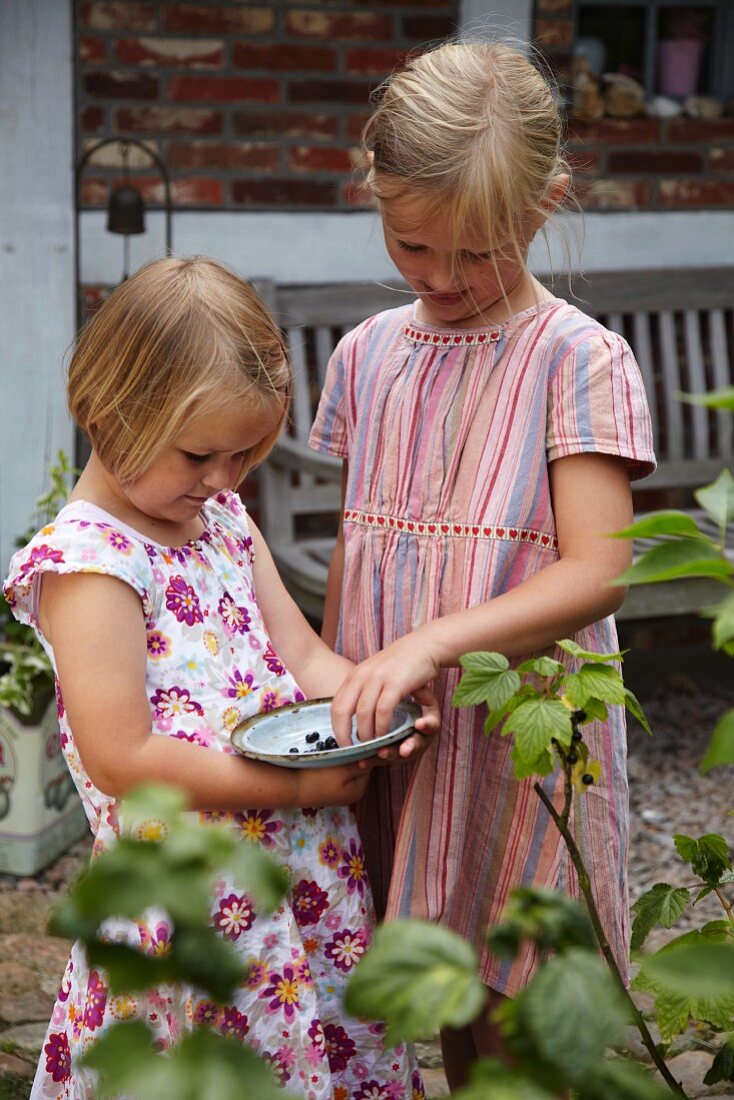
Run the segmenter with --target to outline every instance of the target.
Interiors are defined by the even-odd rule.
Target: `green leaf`
[[[552,773],[555,768],[555,760],[553,754],[550,750],[545,750],[534,758],[528,758],[514,741],[510,755],[514,765],[514,776],[519,780],[533,776],[544,777]]]
[[[562,956],[551,958],[536,974],[530,983],[515,999],[515,1019],[524,1033],[520,1044],[529,1042],[535,1047],[542,1061],[555,1068],[561,1079],[573,1085],[581,1082],[602,1060],[606,1047],[622,1041],[628,1019],[628,1011],[608,970],[596,954],[580,948],[574,948]]]
[[[581,647],[572,639],[564,639],[556,642],[560,648],[574,657],[580,660],[601,663],[622,660],[628,650],[624,650],[605,654],[601,654],[586,650]]]
[[[701,405],[710,408],[719,408],[728,410],[734,413],[734,387],[725,387],[720,389],[701,394],[683,393],[677,394],[678,398],[683,402],[696,405]]]
[[[734,479],[728,469],[723,469],[713,483],[694,491],[694,496],[698,502],[712,518],[723,532],[729,523],[734,522]]]
[[[641,896],[631,908],[636,915],[633,924],[631,946],[632,950],[639,950],[653,927],[659,924],[669,929],[678,919],[689,904],[690,896],[688,889],[681,887],[674,887],[664,883],[658,883],[650,890]]]
[[[644,1100],[671,1100],[671,1091],[652,1077],[651,1072],[642,1066],[626,1059],[618,1058],[604,1062],[596,1069],[592,1071],[575,1093],[576,1100]]]
[[[484,733],[487,735],[491,734],[500,724],[511,713],[527,699],[531,698],[535,699],[540,697],[540,693],[526,683],[502,706],[490,711],[484,723]],[[502,730],[503,736],[506,731]]]
[[[706,834],[697,839],[691,838],[683,834],[673,834],[676,849],[683,860],[691,865],[693,871],[709,885],[717,885],[724,871],[732,869],[727,841],[721,836],[717,834]]]
[[[664,1041],[669,1042],[686,1030],[692,1009],[692,1002],[690,997],[684,994],[679,994],[666,989],[660,989],[657,993],[654,1006],[654,1019]]]
[[[715,727],[700,766],[701,773],[705,774],[713,768],[725,764],[734,764],[734,708],[724,714],[719,720]]]
[[[710,943],[697,936],[668,945],[655,955],[645,960],[642,968],[646,976],[653,979],[656,986],[695,998],[714,999],[723,998],[734,1001],[734,946],[730,943]]]
[[[660,538],[666,536],[687,537],[705,537],[691,516],[684,511],[660,509],[641,518],[626,528],[613,532],[610,537],[619,538]]]
[[[386,1045],[433,1035],[438,1027],[462,1028],[478,1015],[486,999],[486,989],[477,976],[478,959],[475,951],[462,937],[439,925],[417,920],[396,920],[378,928],[373,944],[349,979],[345,1001],[346,1008],[351,1014],[387,1021]]]
[[[650,583],[657,583],[678,578],[704,576],[722,579],[729,577],[733,570],[731,563],[713,544],[703,539],[682,538],[682,539],[664,543],[647,551],[612,583],[619,585],[634,585]]]
[[[571,744],[573,730],[570,711],[559,700],[543,698],[524,702],[507,718],[503,731],[514,733],[519,758],[528,761],[535,760],[544,752],[548,750],[554,738],[562,744],[567,746]]]
[[[721,649],[734,640],[734,594],[730,594],[714,611],[712,631],[714,648]]]
[[[704,1085],[710,1086],[722,1081],[734,1080],[734,1036],[730,1036],[718,1051],[710,1068],[703,1080]]]
[[[536,657],[523,662],[517,666],[518,673],[532,673],[545,678],[554,676],[564,672],[564,665],[560,662],[547,656]]]
[[[612,704],[625,704],[625,690],[620,670],[609,665],[586,663],[575,673],[568,673],[563,682],[563,691],[570,702],[579,709],[585,709],[587,701],[593,698]]]
[[[490,675],[499,672],[506,671],[509,667],[509,662],[506,656],[502,653],[490,651],[471,651],[459,657],[459,663],[465,671],[474,671],[483,672]]]
[[[500,924],[489,930],[488,941],[491,949],[500,956],[514,958],[521,943],[529,939],[545,951],[551,950],[558,955],[576,946],[596,950],[597,944],[587,912],[580,904],[557,891],[536,887],[521,887],[512,890]]]
[[[470,1067],[470,1083],[456,1092],[452,1092],[452,1100],[554,1100],[555,1094],[545,1089],[526,1076],[521,1069],[511,1069],[494,1059],[480,1059]]]
[[[163,1054],[153,1053],[150,1044],[152,1037],[145,1024],[134,1022],[114,1025],[94,1044],[83,1061],[102,1075],[97,1094],[101,1097],[118,1097],[122,1093],[136,1100],[159,1100],[163,1097],[174,1097],[178,1100],[203,1100],[215,1097],[219,1100],[241,1100],[246,1093],[247,1100],[286,1100],[292,1095],[279,1088],[268,1065],[239,1041],[218,1035],[205,1028],[197,1028]],[[132,1029],[141,1029],[147,1033],[147,1045],[142,1034],[132,1035]]]
[[[633,715],[648,734],[652,735],[652,730],[645,715],[640,703],[636,697],[630,690],[625,687],[624,692],[624,704],[627,710]]]
[[[586,713],[586,721],[588,722],[593,720],[606,721],[608,717],[608,710],[605,704],[599,700],[593,699],[587,699],[583,709]]]
[[[475,706],[485,703],[492,709],[502,707],[521,686],[521,678],[518,672],[508,667],[497,667],[494,658],[500,658],[507,665],[507,659],[498,654],[490,653],[472,653],[460,658],[465,671],[455,690],[452,702],[453,706]],[[490,658],[488,662],[480,662],[479,658]],[[465,664],[468,658],[473,659],[470,665]]]

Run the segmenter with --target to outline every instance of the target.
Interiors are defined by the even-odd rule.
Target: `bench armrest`
[[[319,453],[314,451],[305,444],[285,435],[277,443],[268,457],[267,461],[272,467],[300,473],[307,473],[326,480],[341,483],[342,467],[342,460],[333,456]]]

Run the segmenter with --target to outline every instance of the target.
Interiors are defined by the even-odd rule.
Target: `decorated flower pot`
[[[53,700],[36,725],[23,725],[11,710],[0,706],[0,872],[23,876],[35,874],[87,833],[89,826],[60,747],[56,704]]]

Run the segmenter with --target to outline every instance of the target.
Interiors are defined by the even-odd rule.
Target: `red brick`
[[[210,34],[264,34],[274,29],[274,11],[266,6],[247,8],[209,7],[180,4],[170,6],[165,10],[164,25],[166,30]]]
[[[232,187],[232,198],[235,203],[270,206],[276,205],[334,207],[337,196],[337,184],[326,181],[283,179],[251,180],[233,180]]]
[[[116,49],[117,59],[122,62],[144,66],[200,68],[221,68],[224,60],[224,48],[222,40],[212,39],[181,39],[157,37],[142,37],[140,38],[126,38],[118,41]]]
[[[572,20],[562,19],[536,19],[534,37],[536,42],[542,47],[570,47],[574,37],[574,25]]]
[[[83,79],[84,88],[87,95],[94,98],[155,100],[159,98],[160,88],[160,82],[158,78],[150,74],[131,72],[107,71],[94,71],[86,74]]]
[[[338,131],[338,120],[336,116],[322,113],[289,110],[279,111],[235,111],[232,115],[232,131],[239,136],[260,137],[282,136],[287,137],[330,140],[336,138]]]
[[[734,205],[734,182],[719,180],[664,180],[659,183],[660,199],[661,205],[666,208],[677,207],[689,208],[694,207],[717,207]]]
[[[98,63],[106,60],[107,54],[107,44],[103,39],[91,36],[81,36],[78,41],[78,57],[80,62],[85,63]]]
[[[555,14],[560,13],[570,13],[573,11],[575,0],[536,0],[536,9],[538,12]]]
[[[393,31],[392,16],[371,12],[333,12],[306,10],[289,12],[286,17],[286,33],[296,36],[334,40],[386,40],[392,37]]]
[[[287,91],[288,101],[292,103],[326,102],[364,105],[368,104],[370,92],[375,85],[364,82],[326,79],[322,80],[294,80],[289,82]]]
[[[352,170],[353,166],[348,149],[326,146],[294,146],[289,151],[289,167],[295,171],[317,171],[348,172]]]
[[[723,117],[713,120],[678,118],[670,120],[667,133],[669,141],[674,142],[689,143],[718,141],[723,139],[734,140],[734,117]]]
[[[623,210],[649,206],[652,190],[651,181],[628,181],[604,179],[603,180],[583,181],[575,188],[575,196],[584,208],[591,210]]]
[[[218,134],[222,132],[223,124],[223,117],[220,111],[196,108],[148,107],[120,108],[117,112],[117,128],[120,132],[162,133]]]
[[[156,3],[152,2],[139,2],[139,0],[84,0],[78,5],[77,12],[79,27],[97,30],[126,31],[152,31],[157,29]]]
[[[456,19],[450,16],[430,15],[405,16],[402,20],[402,32],[405,37],[423,42],[431,40],[444,38],[456,33],[457,29]]]
[[[166,158],[168,166],[173,169],[203,168],[208,169],[251,169],[274,170],[279,166],[279,150],[277,146],[261,143],[190,141],[175,141],[168,144]]]
[[[723,172],[734,172],[734,146],[732,147],[717,147],[709,150],[709,170],[716,173]]]
[[[170,77],[168,91],[170,100],[177,102],[199,101],[206,103],[256,102],[275,103],[279,101],[279,85],[275,79],[234,77],[182,75]]]
[[[362,133],[365,126],[370,116],[370,112],[354,112],[347,117],[345,129],[346,136],[348,140],[356,142],[361,141]]]
[[[703,169],[703,155],[698,151],[679,151],[666,149],[646,150],[635,150],[610,150],[607,159],[608,171],[613,175],[642,175],[649,174],[700,173]]]
[[[337,53],[334,48],[323,46],[238,42],[233,45],[233,65],[238,68],[253,69],[266,69],[270,71],[314,71],[331,72],[337,69]]]
[[[411,50],[401,50],[390,48],[378,48],[360,47],[345,50],[345,68],[347,73],[354,74],[376,75],[380,76],[389,74],[395,69],[403,66],[407,57],[415,55],[419,51]]]
[[[99,106],[90,106],[83,109],[80,117],[81,127],[82,131],[86,133],[97,133],[104,127],[105,113],[104,107]]]
[[[189,177],[171,180],[171,201],[173,207],[188,206],[221,206],[223,202],[224,190],[223,180],[205,177],[190,176]],[[91,177],[82,184],[82,205],[106,206],[111,189],[124,183],[121,177],[106,180],[98,178]],[[164,184],[159,176],[132,176],[130,182],[140,192],[147,206],[163,206],[165,202]]]
[[[661,128],[660,120],[654,118],[614,119],[608,118],[591,125],[586,125],[575,120],[570,121],[568,138],[569,142],[585,145],[594,144],[614,145],[653,144],[660,141]]]

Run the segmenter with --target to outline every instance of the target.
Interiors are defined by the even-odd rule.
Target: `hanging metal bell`
[[[144,216],[145,210],[145,204],[141,194],[133,185],[125,184],[112,190],[109,199],[107,215],[107,228],[110,232],[127,235],[138,234],[145,232]]]

